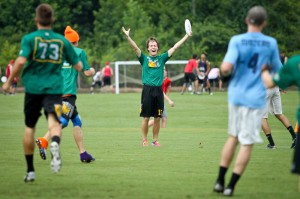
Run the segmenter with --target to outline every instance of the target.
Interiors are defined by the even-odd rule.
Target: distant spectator
[[[15,93],[15,88],[16,90],[18,80],[18,76],[16,76],[15,78],[14,76],[13,82],[9,90],[9,94],[12,95],[16,94]],[[10,61],[6,68],[6,74],[7,80],[11,74],[13,68],[14,62],[14,60],[10,60]]]
[[[287,62],[288,58],[282,50],[280,53],[280,59],[282,64],[285,64]]]
[[[208,77],[209,81],[213,88],[211,92],[212,94],[214,87],[216,87],[218,84],[219,90],[220,92],[222,89],[222,82],[220,76],[220,68],[219,70],[218,66],[215,65],[210,71],[208,75]]]
[[[111,67],[110,66],[110,62],[106,62],[104,68],[102,70],[103,81],[103,85],[104,87],[108,86],[110,87],[110,91],[113,93],[114,93],[114,89],[111,83],[111,79],[113,75],[113,71]]]
[[[103,84],[101,72],[101,70],[100,68],[98,72],[96,72],[96,73],[93,77],[93,82],[90,89],[91,94],[94,94],[94,89],[96,85],[98,85],[101,91],[101,88]]]
[[[196,93],[198,89],[198,81],[193,72],[194,68],[197,72],[198,75],[199,73],[199,71],[197,67],[197,63],[196,58],[197,60],[197,55],[195,54],[193,54],[192,58],[188,60],[188,62],[185,67],[184,72],[184,83],[182,89],[181,94],[185,94],[184,93],[186,89],[189,85],[190,83],[194,84],[194,94],[199,94],[197,93]]]

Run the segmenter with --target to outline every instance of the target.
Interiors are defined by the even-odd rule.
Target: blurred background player
[[[9,93],[10,95],[14,95],[15,94],[15,90],[17,86],[18,78],[18,76],[16,76],[13,80],[13,82],[10,88]],[[10,60],[10,61],[6,68],[6,75],[7,79],[8,79],[12,71],[14,63],[14,60]]]
[[[60,170],[62,161],[60,154],[60,145],[62,128],[59,122],[59,118],[61,114],[62,98],[63,90],[61,70],[64,58],[71,63],[78,72],[82,69],[82,65],[72,45],[61,35],[53,31],[51,27],[54,21],[54,16],[52,7],[48,4],[40,4],[35,11],[35,22],[38,30],[23,36],[21,44],[21,49],[18,57],[15,62],[12,72],[8,80],[2,87],[4,91],[8,92],[14,78],[24,69],[22,75],[22,81],[25,87],[24,113],[25,115],[25,129],[23,139],[23,145],[24,153],[27,165],[27,173],[23,180],[27,182],[35,181],[35,171],[33,161],[35,141],[34,139],[35,129],[43,107],[48,123],[48,127],[52,141],[50,145],[51,159],[50,167],[55,174]],[[33,50],[32,46],[37,46]],[[47,48],[48,45],[52,47]]]
[[[198,81],[195,76],[194,71],[195,70],[196,70],[198,75],[199,75],[199,69],[197,67],[197,63],[196,58],[197,60],[197,55],[195,54],[193,54],[192,58],[188,60],[188,62],[185,67],[184,72],[184,83],[181,92],[181,94],[185,94],[184,93],[187,87],[191,84],[195,87],[194,88],[193,93],[196,94],[200,94],[195,92],[199,91],[198,90]]]
[[[271,133],[271,129],[268,123],[268,113],[274,114],[276,118],[286,127],[290,134],[292,138],[292,141],[291,148],[294,148],[296,143],[296,135],[292,126],[288,118],[282,112],[282,107],[281,98],[280,94],[279,87],[275,86],[277,87],[267,89],[267,103],[264,115],[263,114],[262,125],[262,129],[267,138],[269,142],[267,146],[268,149],[276,149],[276,146]]]
[[[83,139],[82,122],[76,106],[76,100],[78,72],[67,62],[64,62],[62,70],[63,82],[63,94],[62,98],[63,100],[62,111],[62,115],[59,119],[63,128],[67,127],[70,118],[73,124],[73,135],[78,148],[80,153],[80,160],[87,163],[91,162],[95,160],[95,158],[85,150],[83,143]],[[82,70],[85,76],[89,77],[95,74],[95,70],[88,65],[87,58],[85,51],[77,47],[78,45],[79,37],[78,33],[69,26],[67,26],[65,30],[65,38],[71,42],[74,47],[76,53],[80,59],[83,65]],[[37,145],[39,148],[40,155],[42,159],[46,160],[46,151],[50,137],[49,131],[41,138],[37,138],[36,141]]]
[[[280,87],[281,89],[285,89],[290,86],[295,85],[297,86],[299,95],[300,95],[300,67],[299,69],[300,61],[300,55],[296,55],[296,56],[291,57],[284,66],[280,69],[279,73],[273,76],[270,75],[269,69],[266,65],[263,70],[262,73],[262,77],[266,86],[269,88],[273,87],[276,85]],[[299,128],[294,130],[299,133],[297,133],[296,143],[294,155],[292,161],[291,172],[298,175],[298,190],[300,193],[300,145]],[[300,104],[298,105],[297,116],[297,123],[299,123],[300,121]]]
[[[101,69],[99,69],[93,77],[93,82],[90,89],[91,94],[94,94],[94,89],[97,84],[101,92],[101,88],[103,84],[101,72]]]
[[[104,67],[103,68],[101,74],[102,72],[103,82],[103,87],[107,88],[105,87],[109,86],[110,92],[113,93],[114,93],[114,89],[112,84],[111,83],[112,78],[113,74],[113,71],[111,67],[110,66],[110,62],[106,62]]]
[[[162,88],[164,93],[164,99],[167,100],[168,104],[172,107],[174,107],[174,103],[168,96],[168,94],[170,90],[171,85],[171,81],[167,74],[168,74],[165,68],[164,70],[164,80],[162,84]],[[163,113],[161,119],[161,128],[165,128],[167,123],[167,112],[164,104],[164,108]],[[153,126],[154,120],[149,120],[148,125],[149,127]]]
[[[208,77],[208,75],[210,71],[210,63],[206,58],[206,54],[204,53],[202,53],[200,58],[201,59],[197,60],[198,64],[198,68],[201,73],[204,73],[205,76],[204,79],[197,78],[200,86],[200,92],[204,92],[204,89],[207,89],[210,95],[212,95],[211,91],[210,84]]]
[[[220,77],[220,69],[215,65],[210,71],[208,75],[208,79],[210,83],[211,89],[211,93],[213,93],[213,91],[217,85],[219,89],[219,91],[222,91],[222,81]]]

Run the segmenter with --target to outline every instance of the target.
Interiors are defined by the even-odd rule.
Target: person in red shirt
[[[103,85],[104,87],[108,86],[110,87],[110,91],[113,93],[114,93],[114,89],[112,84],[111,86],[111,78],[113,75],[113,71],[111,67],[110,68],[110,63],[108,62],[106,62],[104,68],[102,70],[103,81]]]
[[[15,93],[15,90],[17,86],[18,78],[18,76],[16,76],[13,80],[13,82],[9,90],[9,94],[12,95],[16,94]],[[13,66],[14,64],[14,60],[10,60],[10,61],[6,68],[6,75],[7,79],[8,79],[12,71]]]
[[[199,94],[199,93],[195,91],[198,91],[198,80],[195,76],[194,72],[194,68],[199,76],[200,72],[197,66],[198,66],[197,60],[197,56],[195,53],[190,60],[189,58],[189,60],[185,67],[184,72],[184,83],[182,89],[181,94],[185,94],[184,93],[187,87],[190,83],[194,83],[194,90],[193,94]]]
[[[174,102],[169,98],[167,94],[169,93],[171,85],[171,81],[167,74],[167,72],[165,68],[164,71],[164,80],[162,84],[162,88],[164,96],[164,99],[168,101],[169,105],[172,107],[174,107]],[[161,119],[161,128],[165,128],[166,127],[167,119],[167,115],[166,108],[164,107]],[[148,124],[148,128],[149,127],[153,126],[154,120],[149,120]]]

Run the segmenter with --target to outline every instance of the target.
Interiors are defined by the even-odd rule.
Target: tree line
[[[263,32],[274,37],[278,40],[279,48],[289,56],[300,53],[300,40],[298,27],[300,27],[300,0],[216,0],[212,1],[204,0],[88,0],[84,1],[72,0],[0,0],[0,25],[1,29],[0,40],[0,65],[3,71],[10,59],[16,58],[20,47],[20,42],[23,35],[36,30],[34,21],[35,9],[40,3],[49,3],[55,10],[55,22],[52,29],[62,34],[67,24],[79,32],[80,38],[79,46],[87,52],[90,65],[94,60],[102,66],[105,61],[130,60],[136,60],[135,54],[131,50],[121,31],[121,27],[130,28],[131,35],[142,51],[146,51],[145,42],[148,37],[153,36],[159,40],[160,52],[166,51],[180,39],[185,34],[184,27],[184,20],[189,18],[192,24],[193,36],[173,55],[172,60],[185,60],[190,58],[194,53],[199,54],[203,52],[207,53],[209,60],[216,64],[220,64],[227,48],[228,42],[232,35],[246,32],[245,16],[249,8],[255,5],[261,5],[265,7],[268,13],[268,26]]]

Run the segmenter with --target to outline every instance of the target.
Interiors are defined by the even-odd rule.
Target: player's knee
[[[59,118],[61,119],[59,119],[62,126],[62,128],[64,128],[68,126],[68,122],[69,122],[66,118],[62,117]]]
[[[72,119],[72,120],[74,127],[77,126],[81,127],[82,126],[82,122],[79,114],[77,114],[75,118]]]

